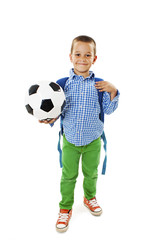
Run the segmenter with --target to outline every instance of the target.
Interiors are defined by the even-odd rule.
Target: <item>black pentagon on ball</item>
[[[33,115],[33,111],[32,107],[28,104],[25,106],[28,112],[29,113]]]
[[[46,99],[42,100],[42,102],[40,108],[41,109],[46,112],[48,112],[54,108],[54,106],[51,100],[52,99]]]
[[[37,85],[32,85],[29,89],[29,95],[31,95],[37,93],[37,91],[39,87],[39,85],[35,84]]]
[[[61,107],[61,112],[62,112],[66,104],[66,103],[65,99]]]
[[[52,82],[48,85],[55,91],[59,91],[60,93],[61,90],[59,85],[53,82]]]

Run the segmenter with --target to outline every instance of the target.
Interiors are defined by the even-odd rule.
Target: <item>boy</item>
[[[96,52],[96,43],[91,37],[85,36],[78,36],[72,41],[71,52],[69,56],[74,68],[70,72],[70,76],[66,82],[64,89],[64,91],[66,98],[66,105],[62,114],[64,118],[63,121],[63,128],[64,132],[63,137],[62,160],[63,164],[61,182],[61,191],[62,199],[59,204],[60,208],[59,217],[56,224],[57,231],[62,232],[66,231],[68,228],[70,218],[72,214],[72,208],[74,200],[74,191],[77,175],[78,177],[78,169],[80,156],[82,155],[82,169],[84,177],[83,185],[84,193],[84,204],[90,211],[94,215],[101,215],[102,211],[101,207],[98,204],[96,198],[96,185],[98,173],[98,168],[100,156],[101,142],[100,136],[101,137],[103,130],[103,123],[99,118],[100,110],[100,106],[98,98],[98,91],[103,92],[103,100],[102,104],[104,113],[109,114],[113,112],[118,106],[119,91],[110,83],[106,81],[100,81],[95,83],[94,73],[90,69],[97,59]],[[42,122],[52,124],[56,119],[52,119],[50,122],[44,121]]]

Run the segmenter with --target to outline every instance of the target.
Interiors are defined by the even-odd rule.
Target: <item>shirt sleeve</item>
[[[112,113],[117,109],[119,100],[120,93],[117,89],[117,94],[111,102],[110,97],[110,93],[106,92],[103,93],[103,98],[102,105],[104,113],[109,115],[110,114]]]

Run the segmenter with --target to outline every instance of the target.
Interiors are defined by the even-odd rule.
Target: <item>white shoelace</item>
[[[59,217],[58,221],[63,222],[65,222],[66,223],[68,219],[69,215],[68,213],[59,213]]]
[[[92,207],[99,207],[98,203],[97,203],[96,199],[92,199],[94,200],[90,200],[89,203]]]

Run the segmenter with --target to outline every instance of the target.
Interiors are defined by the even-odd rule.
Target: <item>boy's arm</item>
[[[118,106],[119,98],[120,94],[118,90],[117,89],[117,94],[113,99],[111,102],[111,93],[105,92],[103,94],[103,102],[102,100],[103,111],[104,113],[109,115],[110,114],[114,112],[117,108]]]
[[[106,81],[98,81],[100,82],[96,82],[95,86],[100,92],[104,92],[103,95],[103,100],[102,104],[104,113],[109,114],[110,114],[116,110],[118,106],[119,97],[120,93],[119,92],[114,85]]]

